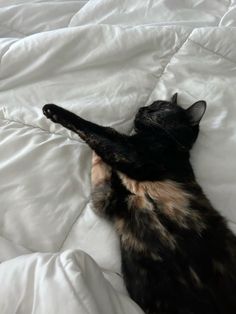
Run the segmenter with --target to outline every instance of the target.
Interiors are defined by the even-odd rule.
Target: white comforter
[[[167,99],[175,92],[179,92],[179,102],[186,106],[199,99],[205,99],[208,103],[208,109],[203,121],[200,136],[192,152],[192,163],[198,179],[214,206],[226,216],[232,229],[236,231],[236,105],[235,101],[236,91],[236,0],[220,0],[185,1],[179,0],[140,1],[134,0],[46,1],[6,0],[0,2],[0,262],[0,314],[48,313],[134,314],[143,312],[129,299],[120,276],[119,242],[113,229],[108,223],[93,213],[90,202],[90,173],[91,153],[88,147],[73,133],[45,119],[40,110],[45,103],[56,103],[92,121],[113,127],[124,132],[131,132],[133,117],[138,107],[150,103],[155,99]]]

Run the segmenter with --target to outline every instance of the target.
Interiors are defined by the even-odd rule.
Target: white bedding
[[[75,134],[52,123],[43,116],[41,109],[45,103],[56,103],[92,121],[113,127],[124,132],[131,132],[133,117],[138,107],[157,99],[167,99],[175,92],[179,92],[179,102],[186,106],[199,99],[205,99],[209,105],[201,127],[201,132],[192,153],[192,163],[198,180],[215,207],[226,216],[232,229],[236,231],[236,124],[235,90],[236,78],[236,1],[221,0],[185,1],[180,0],[140,1],[131,0],[45,1],[5,0],[0,3],[0,259],[0,282],[0,314],[57,313],[83,313],[100,314],[125,313],[134,314],[142,312],[128,297],[120,276],[119,242],[111,225],[93,213],[90,201],[90,173],[91,151]]]

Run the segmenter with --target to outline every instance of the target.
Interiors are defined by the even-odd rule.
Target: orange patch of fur
[[[149,228],[153,230],[158,231],[160,239],[161,240],[165,243],[169,243],[168,244],[170,248],[175,249],[176,242],[174,238],[166,229],[161,223],[153,209],[154,209],[152,203],[149,202],[145,196],[139,195],[130,195],[129,197],[128,204],[128,208],[132,210],[132,209],[144,211],[147,216],[149,220]]]
[[[134,203],[138,205],[138,208],[146,202],[147,204],[146,197],[148,196],[154,200],[157,204],[159,209],[167,216],[183,227],[188,228],[187,221],[189,217],[195,224],[199,231],[204,228],[203,224],[200,219],[199,215],[195,212],[191,211],[189,207],[189,201],[192,196],[190,195],[181,188],[180,184],[170,180],[160,181],[142,181],[140,182],[132,179],[121,173],[119,173],[122,182],[129,191],[134,194],[137,199]]]
[[[120,236],[121,241],[124,248],[129,249],[127,250],[131,249],[135,250],[139,252],[144,252],[146,251],[146,247],[144,243],[139,240],[126,228],[124,220],[122,218],[115,220],[115,226],[117,231]]]
[[[144,196],[136,195],[130,195],[129,198],[129,207],[132,208],[132,207],[135,208],[140,209],[151,210],[154,208],[151,205]]]
[[[92,161],[91,178],[91,182],[93,187],[97,186],[110,179],[111,173],[111,168],[105,163],[103,161],[95,152],[93,152]]]

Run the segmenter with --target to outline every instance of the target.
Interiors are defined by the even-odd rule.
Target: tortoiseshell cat
[[[156,101],[149,106],[140,108],[134,120],[135,134],[131,136],[121,134],[111,128],[100,126],[85,120],[66,110],[52,104],[45,105],[43,109],[44,114],[53,121],[75,132],[94,150],[92,170],[93,200],[95,211],[112,221],[120,237],[123,275],[126,286],[130,295],[147,314],[236,314],[236,238],[227,226],[225,220],[212,206],[196,181],[189,159],[189,151],[197,138],[199,130],[199,123],[206,109],[206,103],[200,100],[186,110],[177,105],[177,93],[169,101]]]

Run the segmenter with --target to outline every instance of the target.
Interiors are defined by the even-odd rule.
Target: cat
[[[95,211],[108,219],[114,224],[120,239],[123,278],[130,296],[147,314],[236,314],[236,238],[227,226],[225,219],[214,209],[197,182],[190,161],[190,151],[199,134],[199,124],[206,110],[206,101],[198,101],[185,110],[177,104],[177,94],[173,94],[171,101],[158,100],[148,106],[139,108],[134,120],[134,135],[121,134],[111,128],[97,125],[53,104],[44,105],[43,112],[46,117],[77,133],[93,150],[91,179],[92,183],[92,198]]]

